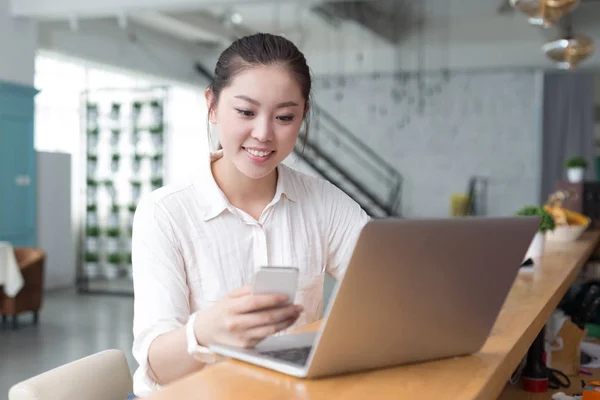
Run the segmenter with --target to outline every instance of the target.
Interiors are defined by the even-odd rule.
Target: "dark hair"
[[[278,65],[287,68],[300,85],[302,94],[305,100],[305,111],[310,103],[312,84],[311,74],[304,55],[291,41],[283,37],[265,33],[258,33],[237,39],[225,50],[221,54],[215,67],[213,79],[209,86],[214,96],[214,103],[209,105],[209,112],[218,101],[222,90],[229,86],[235,77],[245,70],[257,66]],[[303,119],[306,125],[304,145],[308,136],[309,130],[309,114]]]

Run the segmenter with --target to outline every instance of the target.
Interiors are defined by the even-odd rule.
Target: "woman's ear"
[[[304,112],[303,118],[307,118],[306,117],[308,114],[310,110],[310,103],[308,102],[306,102]]]
[[[210,123],[215,124],[217,123],[216,114],[216,98],[212,89],[211,88],[207,88],[205,92],[206,104],[207,102],[208,115]]]

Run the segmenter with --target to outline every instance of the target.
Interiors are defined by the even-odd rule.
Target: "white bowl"
[[[551,231],[546,232],[546,238],[548,241],[561,242],[572,242],[577,240],[589,226],[590,221],[588,219],[588,223],[584,225],[557,225],[555,229]]]

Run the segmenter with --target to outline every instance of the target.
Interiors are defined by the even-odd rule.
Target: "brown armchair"
[[[38,324],[38,313],[42,306],[44,275],[44,266],[46,257],[46,253],[40,249],[32,248],[18,247],[14,249],[16,259],[24,279],[24,285],[20,292],[13,298],[7,296],[0,290],[0,309],[4,323],[8,316],[12,316],[12,321],[14,330],[18,327],[18,315],[23,312],[28,311],[33,312],[33,318],[34,324]]]

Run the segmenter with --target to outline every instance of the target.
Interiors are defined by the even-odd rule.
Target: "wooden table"
[[[302,380],[236,361],[230,360],[211,366],[171,384],[162,391],[151,396],[150,400],[173,399],[181,400],[192,399],[322,399],[481,399],[486,400],[498,398],[504,390],[508,380],[568,288],[600,241],[600,231],[586,232],[576,243],[562,244],[548,244],[545,253],[535,271],[520,273],[513,286],[490,335],[480,352],[469,356],[397,367],[318,380]]]

